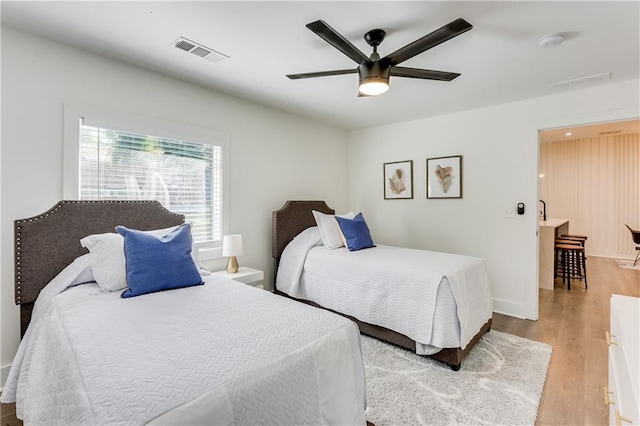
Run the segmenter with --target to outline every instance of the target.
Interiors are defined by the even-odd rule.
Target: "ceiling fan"
[[[359,74],[359,96],[370,96],[382,94],[388,90],[390,76],[406,77],[433,80],[450,81],[461,75],[457,73],[402,67],[397,65],[415,56],[473,28],[473,26],[462,18],[459,18],[382,58],[377,52],[377,48],[382,42],[386,34],[383,29],[374,29],[368,32],[364,36],[365,41],[373,48],[373,53],[368,57],[334,29],[322,20],[315,21],[305,26],[357,63],[358,68],[286,75],[291,79],[302,79],[355,73]]]

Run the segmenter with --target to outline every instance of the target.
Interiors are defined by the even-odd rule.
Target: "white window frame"
[[[89,120],[91,124],[106,128],[114,128],[142,134],[147,134],[192,142],[220,146],[222,155],[222,211],[221,236],[229,233],[229,151],[230,138],[227,133],[141,116],[131,114],[94,106],[64,103],[64,130],[63,171],[63,193],[64,199],[79,200],[80,192],[80,127],[81,119]],[[222,246],[218,247],[199,247],[199,260],[210,260],[222,258]]]

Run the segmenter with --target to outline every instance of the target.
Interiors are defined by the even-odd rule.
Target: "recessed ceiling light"
[[[550,48],[555,47],[561,44],[566,36],[562,33],[556,33],[554,34],[549,34],[542,37],[538,40],[540,47],[546,48]]]
[[[572,132],[567,132],[566,131],[565,136],[572,136]]]
[[[545,175],[542,173],[540,173],[539,176],[539,178],[543,178]]]

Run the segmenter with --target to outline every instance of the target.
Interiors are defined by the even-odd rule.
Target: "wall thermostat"
[[[525,212],[525,207],[524,203],[518,203],[517,206],[517,214],[519,215],[523,215]]]

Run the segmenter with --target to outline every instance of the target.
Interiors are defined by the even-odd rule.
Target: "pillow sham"
[[[331,215],[322,213],[318,211],[312,210],[314,217],[319,229],[324,246],[329,249],[335,249],[345,246],[342,233],[335,219],[337,217],[352,219],[355,217],[355,213],[351,212],[341,215]]]
[[[370,234],[370,232],[362,213],[360,213],[354,217],[356,218],[350,219],[335,217],[346,239],[347,244],[346,244],[349,251],[355,251],[367,248],[375,247],[374,243]]]
[[[123,236],[117,233],[92,234],[80,240],[80,244],[89,250],[92,266],[93,276],[103,291],[118,291],[126,288],[124,244]],[[148,231],[141,231],[158,237],[163,236],[177,228],[178,226]],[[197,264],[196,252],[192,250],[194,261]]]
[[[179,226],[164,236],[159,237],[152,234],[117,226],[116,231],[124,237],[124,249],[126,265],[126,282],[128,287],[121,295],[124,299],[154,292],[205,284],[204,283],[191,256],[192,241],[190,224],[186,223]]]

